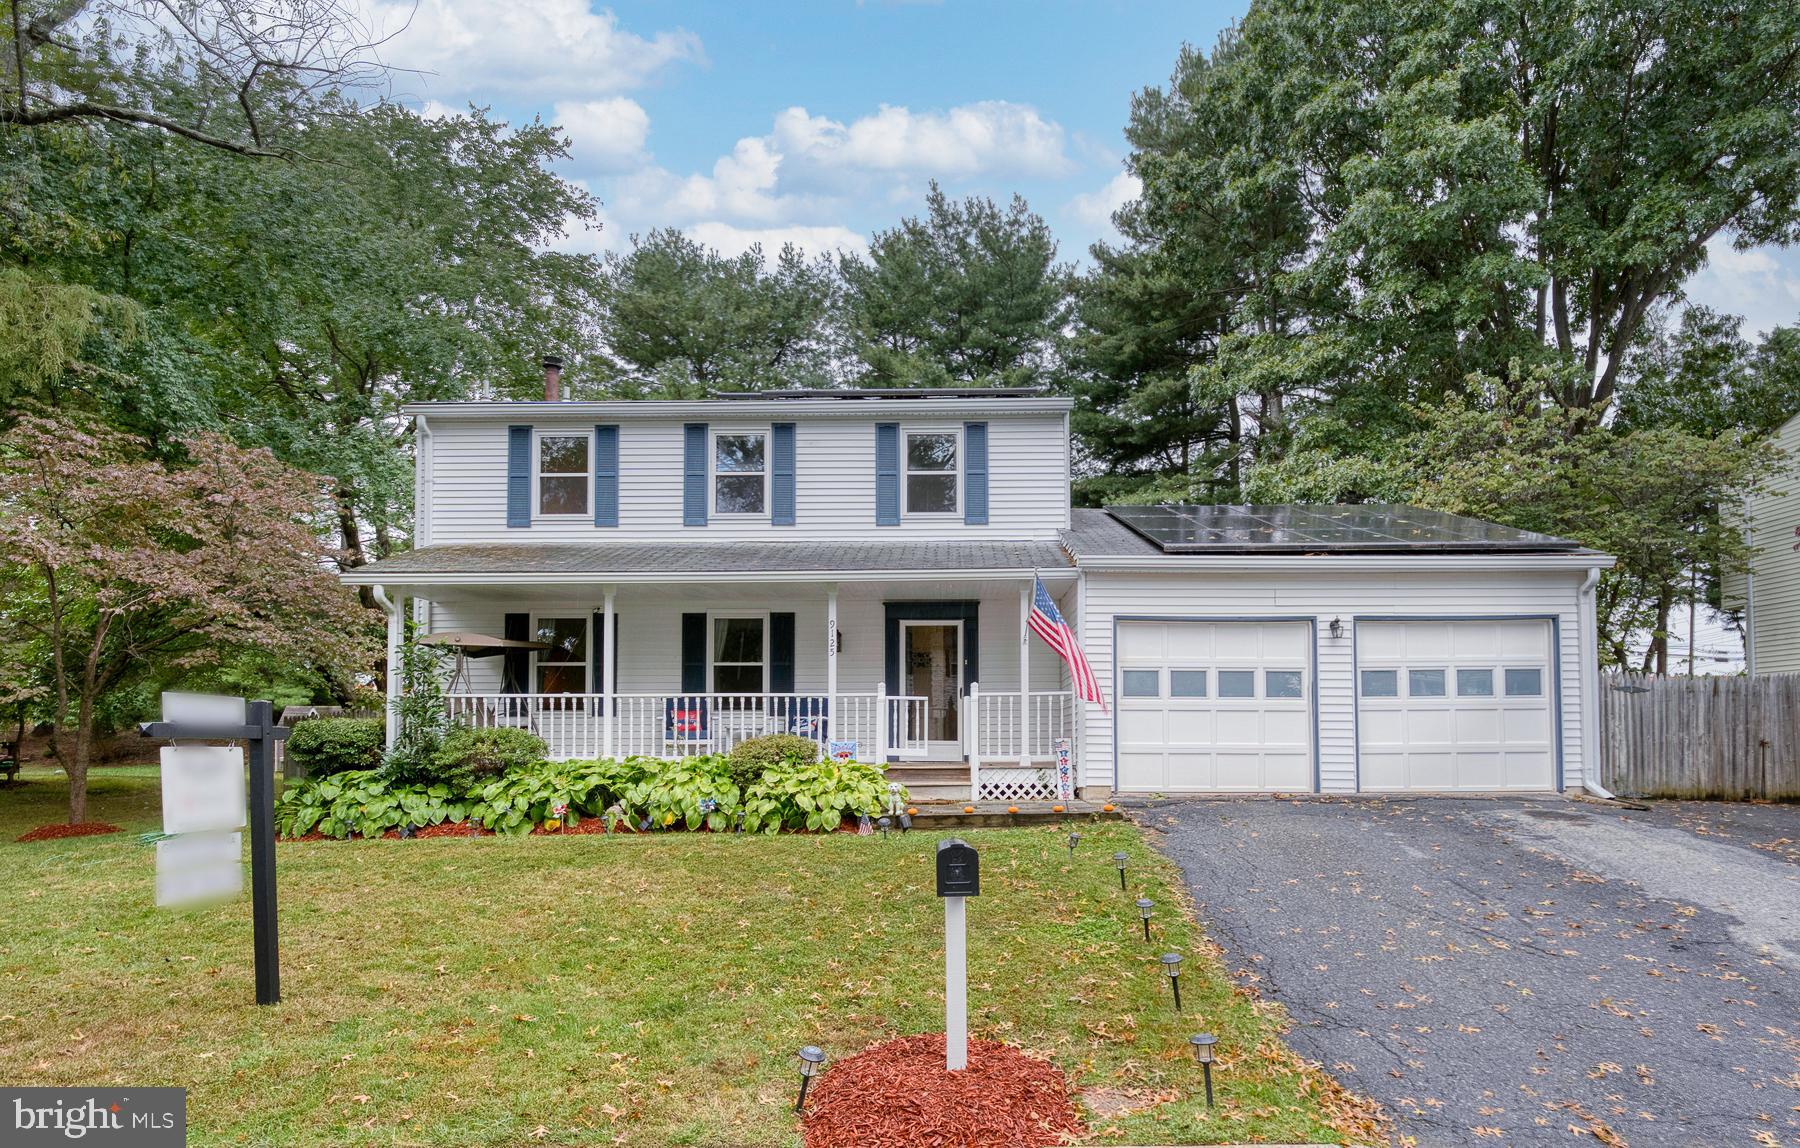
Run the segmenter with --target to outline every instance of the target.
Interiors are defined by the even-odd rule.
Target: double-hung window
[[[537,440],[537,503],[539,516],[567,516],[586,515],[589,511],[589,492],[591,488],[591,469],[590,436],[586,434],[542,433]]]
[[[588,620],[581,616],[561,617],[541,616],[536,619],[533,638],[549,647],[536,652],[536,692],[542,694],[587,692],[588,656]]]
[[[718,433],[714,437],[715,512],[721,515],[740,514],[762,514],[767,512],[767,436],[762,433],[734,433]]]
[[[953,432],[913,432],[905,435],[905,501],[907,514],[955,514],[958,509],[958,435]]]
[[[716,616],[712,618],[712,648],[711,671],[713,692],[723,694],[762,694],[766,689],[767,618],[758,616]]]

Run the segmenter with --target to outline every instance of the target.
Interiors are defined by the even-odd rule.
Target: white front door
[[[1546,620],[1362,622],[1356,626],[1358,748],[1362,791],[1551,790],[1556,784],[1550,625]]]
[[[902,621],[901,694],[926,699],[922,716],[915,707],[908,707],[907,742],[926,744],[926,756],[932,760],[962,760],[962,622]]]
[[[1117,788],[1134,792],[1278,791],[1305,792],[1313,789],[1310,629],[1306,622],[1120,622],[1117,642]]]

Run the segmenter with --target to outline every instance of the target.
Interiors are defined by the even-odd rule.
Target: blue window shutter
[[[619,427],[615,425],[596,425],[594,445],[594,526],[599,527],[617,527],[619,523]]]
[[[774,693],[792,693],[795,689],[796,667],[795,651],[796,615],[790,612],[772,612],[769,616],[769,692]]]
[[[707,673],[706,660],[708,644],[707,631],[707,614],[695,612],[681,614],[681,688],[684,693],[693,694],[707,692]]]
[[[776,423],[772,425],[771,478],[771,524],[777,526],[791,526],[796,524],[796,423]]]
[[[528,528],[531,524],[531,460],[532,428],[527,425],[510,425],[508,429],[508,458],[506,500],[507,510],[507,527],[512,528]]]
[[[987,525],[989,520],[989,480],[988,424],[984,422],[969,422],[964,424],[964,493],[965,525]]]
[[[707,526],[708,425],[704,423],[688,423],[684,429],[683,525],[687,526]]]
[[[899,482],[899,428],[897,423],[877,423],[876,428],[876,526],[898,526],[900,519]]]

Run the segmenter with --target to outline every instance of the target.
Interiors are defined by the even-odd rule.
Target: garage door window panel
[[[1161,696],[1160,679],[1160,670],[1145,670],[1129,669],[1123,671],[1123,695],[1128,698],[1157,698]]]
[[[1456,671],[1457,693],[1458,697],[1492,697],[1494,692],[1494,675],[1492,669],[1482,668],[1460,668]]]
[[[1265,697],[1272,699],[1298,699],[1304,697],[1304,673],[1298,670],[1270,670],[1265,672]]]
[[[1361,670],[1361,690],[1364,697],[1375,698],[1395,698],[1399,696],[1398,670]]]
[[[1510,697],[1535,697],[1543,695],[1542,670],[1537,668],[1508,668],[1505,672],[1505,694]]]
[[[1255,684],[1256,673],[1252,670],[1219,670],[1218,675],[1218,696],[1222,699],[1247,699],[1256,697]]]
[[[1208,670],[1170,669],[1170,697],[1175,698],[1204,698],[1208,696]]]
[[[1442,669],[1408,669],[1408,695],[1413,698],[1432,697],[1442,697],[1446,695],[1446,671]]]

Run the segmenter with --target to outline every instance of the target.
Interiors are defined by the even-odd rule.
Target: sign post
[[[939,842],[937,853],[937,894],[945,900],[946,1018],[946,1071],[962,1071],[967,1065],[966,897],[979,895],[979,868],[977,851],[959,839],[946,839]]]
[[[141,724],[142,735],[172,741],[237,741],[247,746],[254,966],[257,1004],[270,1006],[280,1001],[274,845],[274,763],[276,742],[286,739],[290,731],[275,724],[272,702],[204,695],[165,693],[162,721]],[[179,745],[164,748],[165,831],[176,836],[159,844],[159,865],[186,865],[181,880],[169,881],[167,903],[179,903],[188,897],[238,891],[240,879],[236,830],[245,826],[243,765],[237,749]]]

